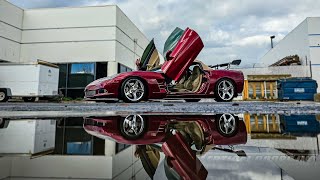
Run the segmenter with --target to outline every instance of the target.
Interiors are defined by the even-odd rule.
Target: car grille
[[[85,91],[85,96],[88,97],[96,95],[96,90],[87,90],[89,91]]]

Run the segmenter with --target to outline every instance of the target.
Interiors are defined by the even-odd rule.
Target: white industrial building
[[[4,0],[0,0],[0,61],[21,63],[30,62],[34,62],[39,59],[54,63],[60,66],[59,90],[65,95],[75,97],[81,97],[85,86],[95,79],[125,71],[130,71],[135,69],[135,60],[141,56],[145,47],[148,43],[148,39],[144,35],[116,5],[86,7],[27,9],[22,9]]]
[[[317,80],[318,84],[320,84],[320,72],[319,74],[320,68],[320,17],[308,17],[285,37],[273,48],[268,52],[261,58],[261,63],[268,65],[270,65],[282,59],[287,56],[294,55],[298,55],[301,62],[301,66],[304,66],[306,68],[290,68],[294,71],[291,72],[294,74],[304,74],[307,76],[312,76],[313,79]],[[306,70],[310,72],[302,72]],[[293,72],[299,70],[300,72]],[[284,67],[283,69],[288,70]]]
[[[39,59],[56,64],[60,67],[59,84],[59,90],[65,95],[73,97],[82,97],[84,87],[93,80],[118,73],[135,69],[135,60],[141,56],[145,47],[148,43],[148,39],[143,34],[116,5],[85,7],[59,8],[33,9],[22,9],[4,0],[0,0],[0,62],[25,63],[35,62]],[[79,119],[80,124],[57,127],[55,149],[62,150],[48,155],[32,159],[27,155],[20,155],[0,156],[0,179],[8,177],[15,179],[53,178],[58,179],[70,178],[91,179],[128,179],[132,178],[143,179],[147,176],[139,159],[134,156],[135,146],[128,146],[108,140],[100,140],[85,133],[82,127],[83,118]],[[69,144],[89,143],[93,150],[88,154],[72,154],[66,149]],[[9,123],[8,129],[15,123]],[[27,124],[33,120],[27,120]],[[16,73],[25,73],[21,71]]]

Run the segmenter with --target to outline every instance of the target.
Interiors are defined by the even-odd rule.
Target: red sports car
[[[193,30],[188,28],[183,31],[179,28],[176,28],[166,41],[164,49],[165,61],[162,66],[156,66],[159,61],[157,52],[152,40],[145,50],[141,58],[137,63],[139,70],[135,71],[122,73],[112,76],[99,79],[89,84],[85,89],[85,98],[91,100],[97,100],[120,99],[126,102],[138,102],[142,100],[155,99],[184,99],[189,102],[196,102],[203,98],[215,98],[216,101],[230,101],[240,93],[243,89],[244,77],[242,72],[231,70],[219,70],[218,67],[227,66],[229,67],[230,63],[215,66],[211,66],[213,69],[199,61],[195,60],[198,55],[204,46],[203,42],[197,33]],[[239,64],[241,61],[235,61],[231,64]]]

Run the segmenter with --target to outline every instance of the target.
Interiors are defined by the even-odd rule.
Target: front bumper
[[[108,98],[116,98],[116,95],[114,93],[110,93],[106,90],[101,88],[101,89],[92,90],[88,89],[85,89],[84,94],[85,92],[85,97],[83,98],[88,99],[93,99]]]

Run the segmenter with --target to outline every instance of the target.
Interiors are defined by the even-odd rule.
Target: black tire
[[[35,99],[37,98],[33,97],[23,97],[24,102],[35,102]]]
[[[147,121],[146,117],[143,117],[139,115],[129,115],[126,117],[122,117],[119,122],[119,126],[120,132],[123,137],[128,140],[134,140],[138,139],[144,135],[146,133],[147,129]],[[142,120],[140,124],[142,126],[139,130],[137,134],[135,134],[131,132],[128,131],[130,131],[128,127],[126,127],[125,122],[127,118],[129,120],[135,116],[141,120]]]
[[[216,83],[214,92],[215,100],[215,101],[220,102],[229,102],[233,100],[233,99],[236,95],[236,87],[233,81],[227,78],[222,78],[224,79],[221,79]],[[225,81],[229,83],[233,86],[233,95],[232,93],[230,97],[228,94],[228,98],[224,98],[219,95],[219,87],[220,83],[223,83],[221,82]]]
[[[8,96],[6,91],[4,90],[0,90],[0,102],[7,102],[9,100],[9,96]]]
[[[239,119],[238,117],[228,113],[224,113],[226,114],[220,114],[216,116],[216,118],[215,122],[217,130],[219,133],[220,134],[225,137],[231,137],[235,136],[238,132],[239,128]],[[224,117],[223,116],[227,117],[229,120],[229,117],[234,119],[234,121],[233,125],[234,129],[233,128],[232,132],[228,132],[224,129],[222,129],[222,125],[223,126],[221,121],[222,121]]]
[[[131,103],[135,103],[139,102],[143,100],[147,100],[147,87],[145,83],[142,79],[135,77],[130,77],[126,79],[121,85],[120,96],[122,96],[118,99],[122,99],[124,102]],[[125,88],[127,87],[125,87],[128,82],[130,82],[131,81],[137,81],[141,82],[141,83],[143,86],[143,93],[142,97],[139,97],[139,99],[135,100],[128,98],[125,94]]]
[[[185,99],[186,102],[198,102],[202,99]]]

